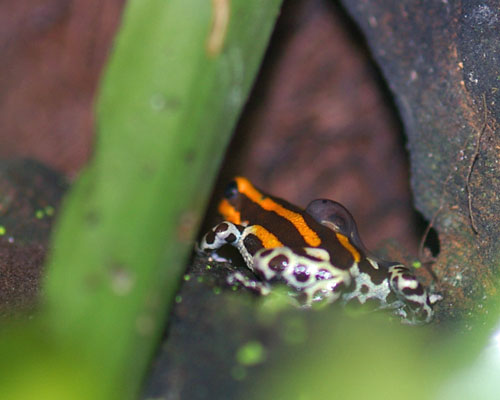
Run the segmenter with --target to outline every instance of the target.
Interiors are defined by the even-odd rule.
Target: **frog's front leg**
[[[228,244],[234,246],[240,253],[249,269],[253,272],[254,256],[256,252],[263,248],[262,241],[258,238],[259,230],[263,228],[259,226],[253,226],[247,227],[224,221],[213,228],[206,234],[202,238],[199,245],[197,245],[197,251],[204,254],[209,254],[217,261],[227,261],[216,254],[216,250]],[[238,271],[228,276],[227,280],[230,285],[237,283],[260,294],[265,295],[269,294],[270,290],[269,282],[264,281],[260,281],[249,277]]]
[[[228,244],[236,247],[240,240],[245,227],[227,221],[223,221],[214,227],[202,237],[199,245],[197,245],[197,250],[199,253],[210,254],[215,254],[215,259],[221,261],[224,259],[219,259],[215,252],[220,248]]]
[[[210,254],[218,261],[225,261],[221,259],[215,253],[218,249],[227,244],[231,245],[237,249],[243,258],[248,267],[253,271],[253,258],[256,252],[264,247],[261,238],[264,228],[258,225],[246,226],[235,224],[228,221],[224,221],[217,225],[204,235],[197,249],[198,251],[206,254]],[[275,236],[266,231],[268,235],[273,237]],[[281,243],[276,239],[275,243]]]
[[[330,304],[339,298],[343,290],[351,284],[351,277],[349,272],[335,267],[331,264],[328,252],[322,249],[309,247],[296,249],[285,247],[279,247],[270,249],[261,249],[255,255],[253,261],[253,271],[267,282],[283,282],[297,292],[298,301],[303,305],[309,306],[316,302],[325,301]]]
[[[433,315],[432,305],[443,298],[437,294],[430,295],[426,288],[418,281],[416,277],[408,268],[403,265],[394,265],[389,268],[389,280],[392,291],[405,303],[409,311],[408,322],[413,323],[424,322],[429,323]]]

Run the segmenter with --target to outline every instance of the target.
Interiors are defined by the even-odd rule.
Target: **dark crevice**
[[[440,249],[440,244],[438,232],[432,227],[429,228],[429,221],[420,213],[416,211],[415,214],[415,224],[417,231],[418,235],[424,240],[422,248],[422,253],[424,254],[419,254],[419,257],[424,259],[419,261],[426,262],[425,258],[435,258],[439,255]]]

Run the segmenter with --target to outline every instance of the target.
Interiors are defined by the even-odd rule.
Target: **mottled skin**
[[[198,249],[204,253],[213,254],[227,243],[237,248],[250,270],[254,272],[258,279],[250,279],[238,271],[227,278],[230,284],[237,282],[262,294],[269,294],[273,282],[285,283],[293,290],[302,305],[307,306],[319,301],[329,303],[340,301],[345,304],[351,302],[375,304],[376,309],[390,309],[406,323],[414,324],[431,321],[433,315],[432,304],[441,299],[439,295],[431,295],[407,267],[399,263],[383,261],[370,254],[360,239],[354,219],[347,209],[337,202],[322,199],[313,201],[303,210],[285,201],[260,192],[245,178],[237,177],[227,188],[219,210],[226,220],[216,226],[203,236]]]

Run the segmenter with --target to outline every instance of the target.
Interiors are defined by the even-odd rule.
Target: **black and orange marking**
[[[339,233],[335,233],[319,223],[302,209],[283,200],[266,194],[260,191],[251,184],[249,180],[243,177],[237,177],[233,180],[238,190],[233,192],[231,196],[222,200],[219,205],[219,211],[225,219],[235,224],[254,226],[252,234],[256,236],[261,243],[262,247],[269,248],[284,246],[296,248],[305,247],[321,247],[329,252],[332,262],[340,268],[347,269],[351,267],[354,261],[359,262],[362,256],[359,250],[350,242],[348,237]]]

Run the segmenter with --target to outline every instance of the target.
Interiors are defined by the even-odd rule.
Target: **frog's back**
[[[364,255],[350,243],[348,238],[340,234],[340,236],[344,238],[343,243],[339,240],[339,235],[327,227],[318,222],[302,209],[282,199],[272,196],[265,196],[277,206],[267,210],[262,208],[259,204],[249,201],[242,207],[241,216],[242,220],[248,221],[248,225],[258,225],[263,227],[270,232],[277,236],[281,243],[285,246],[296,249],[307,247],[320,247],[324,249],[329,253],[331,262],[337,267],[346,270],[352,267],[354,261],[359,261]]]

